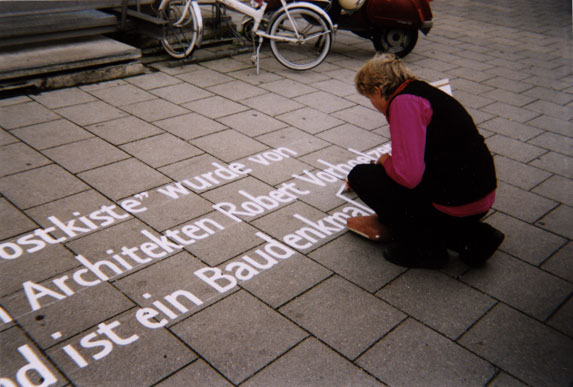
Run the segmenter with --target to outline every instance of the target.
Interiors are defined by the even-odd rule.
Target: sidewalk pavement
[[[429,82],[449,78],[454,95],[469,109],[495,156],[499,182],[496,202],[486,221],[506,233],[506,241],[482,269],[470,269],[454,257],[443,271],[407,270],[385,262],[378,246],[344,230],[344,217],[361,211],[358,203],[337,194],[346,169],[383,149],[389,138],[387,123],[352,86],[356,69],[374,54],[370,42],[340,30],[327,61],[313,71],[297,73],[283,69],[266,49],[258,77],[248,54],[192,65],[155,65],[152,72],[136,77],[0,100],[0,193],[1,227],[0,336],[2,385],[159,386],[373,386],[568,386],[573,380],[572,140],[573,90],[570,5],[567,1],[499,0],[434,0],[435,27],[405,60],[414,72]]]

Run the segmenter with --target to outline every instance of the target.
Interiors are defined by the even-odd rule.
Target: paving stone
[[[303,105],[281,95],[273,93],[267,93],[262,95],[258,95],[250,98],[242,99],[240,102],[256,110],[271,116],[274,116],[298,109],[303,107]]]
[[[88,126],[86,126],[86,129],[98,136],[115,145],[119,145],[152,136],[163,132],[160,129],[137,118],[130,115],[129,117],[121,118]]]
[[[190,141],[195,146],[199,147],[204,151],[224,161],[229,162],[266,150],[266,146],[237,131],[229,129],[219,132]]]
[[[23,95],[19,95],[21,96],[17,96],[6,98],[4,98],[0,100],[0,107],[8,106],[27,102],[31,102],[33,101],[30,97]]]
[[[421,270],[411,270],[403,274],[390,284],[376,293],[376,295],[411,316],[448,337],[455,339],[462,334],[494,305],[496,301],[488,296],[481,293],[452,279],[441,272]]]
[[[321,81],[313,83],[312,86],[318,89],[340,97],[343,97],[351,95],[357,94],[355,87],[347,82],[343,82],[339,80],[328,79],[328,80]]]
[[[199,359],[156,385],[158,387],[174,387],[188,385],[219,387],[229,387],[233,386],[205,362]]]
[[[142,267],[154,261],[146,253],[138,248],[144,243],[153,241],[141,232],[145,230],[154,237],[161,236],[139,220],[131,218],[125,218],[127,220],[117,224],[113,224],[95,233],[88,234],[67,242],[65,244],[68,248],[76,254],[83,256],[96,267],[108,267],[100,270],[105,277],[114,278],[122,276],[135,268]],[[173,247],[170,251],[157,249],[156,256],[168,251],[159,258],[164,258],[177,252],[183,250]],[[128,263],[131,269],[113,259],[114,253],[124,257],[124,261]],[[133,257],[123,251],[124,246],[130,249],[135,248]],[[105,261],[113,264],[119,270],[115,270],[110,264],[97,264],[101,261]]]
[[[22,213],[4,198],[0,198],[0,217],[3,221],[3,226],[0,230],[0,240],[15,236],[24,232],[32,230],[38,226],[24,214]]]
[[[95,168],[129,158],[129,155],[106,142],[98,138],[90,138],[85,140],[48,149],[43,151],[44,154],[71,172],[76,173]]]
[[[203,154],[192,158],[160,168],[159,171],[178,182],[185,183],[184,189],[198,193],[205,191],[234,180],[244,177],[245,174],[232,172],[227,164],[215,158],[208,154]],[[246,172],[246,167],[239,170]],[[189,183],[185,182],[186,179]]]
[[[112,199],[117,200],[132,195],[138,194],[142,192],[169,182],[167,178],[143,163],[135,159],[128,159],[119,162],[80,173],[79,177],[96,189]]]
[[[406,270],[400,266],[394,265],[385,260],[382,255],[381,245],[370,241],[350,233],[346,233],[338,238],[315,250],[309,254],[311,258],[340,275],[349,281],[371,293],[375,292],[396,278]]]
[[[320,246],[331,240],[340,234],[345,228],[340,222],[335,225],[330,224],[326,225],[328,229],[321,229],[317,225],[321,219],[326,218],[328,215],[299,201],[295,202],[279,209],[267,215],[264,215],[252,222],[253,225],[263,230],[270,235],[278,240],[284,241],[292,247],[301,252],[307,252]],[[285,236],[293,241],[284,240]]]
[[[299,82],[288,79],[279,80],[263,84],[259,86],[270,91],[288,98],[293,98],[314,92],[317,90],[312,87]]]
[[[562,176],[569,178],[573,178],[573,170],[570,166],[571,158],[567,156],[554,152],[549,152],[534,160],[530,164],[539,168],[544,169]]]
[[[463,104],[466,108],[469,107],[474,109],[478,109],[488,105],[494,103],[494,100],[489,98],[485,98],[482,96],[471,93],[466,92],[462,90],[455,90],[455,98]]]
[[[252,265],[258,273],[254,278],[240,282],[240,286],[248,291],[272,307],[277,308],[318,284],[332,274],[330,271],[302,255],[296,253],[284,260],[274,259],[267,254],[261,245],[257,250],[247,252],[246,254],[239,259],[231,262],[242,262],[245,256],[257,262],[261,267]],[[257,251],[262,251],[262,255]]]
[[[526,190],[529,190],[536,186],[551,176],[549,172],[538,169],[511,159],[506,158],[499,155],[494,156],[497,179]]]
[[[127,385],[131,384],[142,385],[151,385],[163,379],[197,358],[187,347],[166,330],[159,329],[155,330],[147,329],[137,322],[134,309],[104,322],[110,326],[118,324],[114,332],[125,344],[115,346],[108,341],[112,345],[111,352],[96,360],[92,357],[102,351],[97,352],[80,347],[79,338],[73,338],[51,349],[47,353],[64,373],[69,376],[72,383],[76,385],[93,385],[97,384],[112,385]],[[64,345],[72,345],[88,363],[88,367],[80,368],[63,350]],[[97,334],[96,326],[88,334]]]
[[[187,252],[182,252],[147,267],[113,282],[116,287],[142,308],[156,308],[156,301],[160,299],[167,309],[160,312],[150,324],[163,327],[169,327],[212,304],[221,298],[221,294],[192,273],[206,267],[204,264]]]
[[[489,259],[487,264],[484,268],[477,270],[472,270],[462,276],[461,280],[466,283],[517,309],[542,321],[549,317],[568,296],[573,288],[571,284],[548,273],[540,271],[529,265],[498,251]]]
[[[565,385],[570,382],[571,378],[570,360],[573,355],[573,345],[571,339],[504,305],[500,304],[469,331],[459,342],[473,352],[489,361],[528,384],[538,385],[547,383],[557,385]],[[539,361],[539,359],[548,359],[552,361]]]
[[[468,67],[459,67],[447,72],[452,75],[466,80],[475,82],[479,83],[495,77],[493,74],[489,74],[482,71],[477,71],[470,66]],[[480,62],[475,61],[473,62],[478,63],[478,67]],[[470,59],[459,59],[462,60],[472,60]]]
[[[126,85],[129,84],[125,81],[121,79],[113,79],[115,80],[106,81],[90,84],[79,86],[81,90],[89,92],[105,88],[118,86],[122,85]]]
[[[343,124],[343,121],[337,119],[332,116],[311,108],[304,108],[292,112],[286,113],[276,117],[274,117],[310,134],[315,134],[324,130]]]
[[[567,155],[573,157],[573,140],[572,138],[549,132],[546,132],[535,138],[529,141],[529,143],[535,145],[543,147],[547,149]]]
[[[210,229],[215,232],[207,238],[199,239],[194,243],[184,248],[210,266],[216,266],[242,254],[264,242],[264,240],[256,236],[258,230],[244,222],[238,223],[217,212],[213,212],[206,215],[203,219],[208,219],[225,228],[221,231],[210,224]]]
[[[274,360],[303,339],[306,335],[302,330],[245,292],[241,291],[230,296],[173,327],[173,332],[224,375],[234,383],[240,383]]]
[[[340,126],[327,130],[319,134],[318,137],[345,148],[350,148],[359,151],[369,150],[388,141],[383,137],[350,124],[345,124]]]
[[[573,317],[573,302],[571,297],[548,321],[548,325],[552,326],[566,335],[573,338],[573,328],[571,324]]]
[[[293,174],[300,174],[310,166],[293,158],[289,157],[276,162],[274,162],[268,165],[257,165],[248,159],[239,160],[240,163],[247,165],[252,169],[249,174],[270,185],[277,185],[291,179]]]
[[[298,199],[324,212],[334,211],[339,206],[346,206],[348,199],[344,199],[336,195],[338,191],[343,183],[343,179],[339,179],[329,175],[322,171],[309,169],[309,172],[305,172],[287,183],[295,183],[298,190],[308,193]],[[315,183],[313,179],[316,179],[324,185],[320,186]],[[304,181],[300,179],[304,177],[311,181]],[[328,175],[328,181],[324,180]],[[312,178],[308,176],[313,176]]]
[[[506,215],[500,212],[497,212],[487,218],[487,222],[504,233],[505,238],[500,248],[501,250],[532,264],[537,266],[542,263],[566,242],[564,239],[558,236],[531,225]]]
[[[572,181],[559,176],[552,176],[551,178],[545,181],[540,185],[534,188],[532,192],[539,194],[567,205],[573,208],[573,195],[570,193],[573,192],[573,183]]]
[[[329,143],[296,128],[288,127],[289,128],[280,129],[270,133],[261,135],[256,138],[260,142],[264,143],[273,148],[285,147],[297,153],[297,157],[317,150],[330,145]]]
[[[525,387],[528,385],[511,376],[506,373],[502,372],[500,372],[491,383],[488,384],[488,386],[495,387]]]
[[[108,88],[92,91],[91,93],[99,98],[112,105],[117,107],[131,104],[154,99],[155,96],[139,88],[129,85],[120,86]]]
[[[186,108],[212,119],[218,118],[244,111],[249,109],[245,106],[218,96],[211,97],[191,102],[182,106]]]
[[[528,120],[528,125],[540,128],[555,133],[561,134],[566,136],[570,135],[570,125],[569,121],[566,121],[543,115],[529,121]]]
[[[96,101],[83,104],[66,107],[55,110],[54,111],[71,121],[81,126],[85,126],[88,125],[120,118],[126,116],[126,113],[112,106],[101,101]]]
[[[354,105],[349,101],[339,97],[334,96],[328,93],[321,91],[316,92],[297,97],[294,99],[298,102],[320,111],[324,113],[332,113],[336,111],[348,108]]]
[[[561,92],[553,90],[549,88],[542,87],[538,86],[526,91],[522,94],[529,96],[533,98],[538,98],[546,101],[555,103],[560,105],[564,105],[572,100],[573,100],[573,95],[567,92]]]
[[[563,205],[561,205],[545,216],[535,224],[547,230],[551,231],[568,238],[568,239],[572,239],[573,233],[573,227],[572,223],[573,215],[573,208]]]
[[[2,129],[0,129],[0,146],[8,145],[14,143],[19,142],[19,139],[17,138],[13,135]]]
[[[497,76],[488,80],[484,82],[484,86],[490,86],[496,88],[498,88],[515,93],[521,93],[527,90],[532,88],[534,86],[519,80],[515,80],[509,79],[505,77],[501,77]],[[531,81],[532,77],[526,80]]]
[[[180,83],[178,84],[172,85],[150,90],[151,93],[159,97],[175,104],[181,104],[213,96],[213,94],[201,88],[185,83]]]
[[[34,125],[14,130],[10,132],[24,141],[33,147],[40,150],[73,142],[86,139],[92,137],[92,134],[69,121],[62,119]]]
[[[362,106],[356,106],[334,113],[332,115],[351,124],[359,127],[363,129],[370,130],[378,128],[386,123],[384,116],[378,112],[370,108],[366,108]]]
[[[39,168],[0,178],[0,192],[19,208],[24,209],[39,205],[76,193],[89,189],[84,183],[60,167],[52,164]]]
[[[256,110],[249,110],[217,119],[218,121],[231,128],[248,136],[252,137],[271,132],[277,129],[283,128],[288,125],[284,123]]]
[[[244,383],[245,387],[277,385],[307,386],[330,385],[345,385],[378,386],[383,385],[370,376],[315,339],[307,339],[278,360]]]
[[[453,91],[453,95],[455,96],[458,90],[464,91],[468,93],[478,95],[486,92],[493,89],[492,87],[476,82],[470,81],[463,79],[453,79],[450,81]],[[442,78],[437,78],[440,79]]]
[[[56,299],[52,297],[48,299],[40,298],[39,303],[41,308],[33,312],[25,296],[21,292],[17,295],[3,301],[9,310],[14,309],[18,311],[14,315],[22,327],[33,336],[40,347],[44,349],[52,347],[56,344],[80,333],[87,329],[132,307],[133,303],[108,283],[101,283],[96,286],[88,287],[81,287],[73,281],[67,281],[67,285],[71,291],[71,295],[62,296],[62,299]],[[52,285],[40,283],[58,294],[64,294],[61,290]],[[58,332],[62,333],[59,338],[53,338],[52,334]],[[23,310],[27,312],[20,315]]]
[[[535,98],[527,96],[523,94],[518,94],[503,90],[498,89],[494,89],[481,95],[483,97],[489,98],[512,105],[519,107],[522,107],[534,101]]]
[[[248,62],[243,62],[239,60],[232,58],[222,58],[215,60],[206,62],[201,64],[203,66],[212,70],[219,72],[225,73],[243,70],[248,68],[252,68],[252,63]]]
[[[540,114],[524,108],[521,108],[510,105],[501,102],[497,102],[482,108],[485,112],[511,120],[523,123],[528,121],[538,116]]]
[[[310,331],[313,335],[350,359],[354,359],[400,322],[404,317],[403,313],[386,304],[377,298],[353,285],[340,277],[334,276],[325,281],[280,309],[280,311],[301,326]]]
[[[3,297],[22,290],[22,284],[27,281],[31,281],[38,283],[48,278],[61,274],[78,266],[78,262],[73,258],[73,254],[60,245],[48,245],[40,251],[29,253],[25,253],[16,259],[6,260],[2,260],[2,270],[0,273],[0,295]],[[24,311],[15,310],[15,317]],[[25,312],[30,312],[29,305]],[[49,266],[44,263],[50,262]]]
[[[200,68],[200,69],[190,72],[178,75],[177,77],[182,80],[186,82],[195,86],[203,88],[227,82],[233,80],[231,77],[209,69]]]
[[[128,105],[122,106],[122,109],[131,114],[149,122],[156,121],[184,114],[189,113],[187,109],[164,100],[158,99],[151,100]]]
[[[408,319],[360,357],[357,364],[387,384],[394,386],[431,385],[449,386],[464,385],[484,385],[493,375],[495,371],[493,366],[475,355],[412,319]]]
[[[276,81],[282,79],[282,77],[276,74],[265,71],[257,74],[255,68],[250,67],[243,70],[234,71],[226,74],[235,78],[254,85],[259,85]]]
[[[27,103],[22,103],[0,107],[0,126],[8,130],[54,120],[60,118],[60,117],[36,102],[29,102]]]
[[[0,355],[3,360],[0,365],[0,370],[4,380],[8,379],[12,383],[19,381],[38,386],[44,383],[49,383],[54,386],[60,387],[68,384],[67,379],[63,376],[49,359],[44,355],[21,329],[17,327],[12,328],[0,333]],[[37,367],[41,367],[41,373],[30,370],[20,377],[18,374],[27,370],[29,366],[32,357],[39,359],[33,364]],[[25,351],[27,358],[24,358],[21,351]]]
[[[166,133],[129,143],[121,146],[121,149],[134,156],[152,167],[156,168],[192,157],[202,153],[201,150],[174,136]]]
[[[4,176],[36,168],[50,164],[51,161],[32,148],[23,143],[20,142],[0,147],[0,176]]]
[[[525,108],[539,113],[563,120],[569,120],[573,118],[573,114],[570,108],[561,105],[546,101],[539,100],[526,106]]]
[[[185,140],[189,140],[220,131],[226,129],[226,127],[218,122],[196,113],[187,114],[154,122],[155,125]]]
[[[73,225],[81,227],[86,232],[78,232],[78,235],[85,235],[93,231],[78,218],[82,216],[87,216],[88,222],[92,222],[94,230],[97,230],[101,224],[120,222],[128,218],[125,211],[117,206],[97,192],[93,190],[88,190],[75,194],[26,210],[26,214],[45,229],[52,227],[54,228],[49,234],[55,239],[60,239],[69,240],[75,238],[59,227],[55,227],[53,222],[48,218],[55,217],[63,223],[66,224],[74,218],[78,219]],[[107,218],[108,214],[102,217],[102,212],[95,212],[100,210],[104,206],[109,206],[111,211],[116,217]],[[88,218],[92,216],[91,220]]]
[[[177,75],[182,74],[187,72],[196,71],[203,68],[198,64],[185,64],[187,63],[178,64],[171,62],[158,62],[150,64],[150,67],[156,69],[165,73],[169,75]]]
[[[153,73],[145,74],[132,77],[125,78],[125,81],[135,85],[145,90],[155,89],[161,87],[173,85],[181,82],[179,79],[163,72],[155,72]]]
[[[176,199],[167,196],[156,191],[150,191],[143,201],[143,205],[147,209],[134,215],[158,231],[163,231],[205,214],[211,210],[211,205],[208,201],[193,193],[188,193]]]
[[[496,199],[493,208],[522,220],[529,222],[533,222],[543,216],[558,204],[553,201],[527,191],[522,190],[504,183],[498,182],[498,188],[496,192]]]
[[[238,80],[232,80],[232,81],[207,88],[208,92],[214,93],[226,98],[234,101],[239,102],[245,99],[257,96],[266,93],[267,91],[258,87],[242,81]]]
[[[571,282],[573,282],[573,260],[570,259],[572,255],[573,251],[573,244],[570,242],[565,246],[542,265],[542,268],[554,274]]]
[[[68,88],[66,89],[54,90],[41,93],[31,97],[36,101],[40,103],[46,107],[51,109],[74,105],[84,103],[95,101],[95,98],[87,93],[78,88]]]

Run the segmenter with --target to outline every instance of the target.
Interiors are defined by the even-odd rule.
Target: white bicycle
[[[334,36],[335,29],[330,18],[326,12],[316,5],[305,2],[296,2],[287,4],[285,0],[280,0],[282,6],[272,15],[268,24],[268,30],[263,30],[262,23],[267,3],[263,2],[258,3],[252,2],[250,6],[238,0],[215,0],[218,2],[252,19],[250,34],[259,40],[253,58],[257,68],[257,74],[259,69],[259,52],[264,38],[270,39],[270,47],[274,56],[281,64],[290,69],[301,71],[311,69],[319,65],[326,57],[329,52]],[[165,50],[174,58],[183,58],[189,56],[196,46],[200,46],[203,33],[203,21],[198,0],[162,0],[158,9],[158,17],[166,21],[163,38],[161,42]]]

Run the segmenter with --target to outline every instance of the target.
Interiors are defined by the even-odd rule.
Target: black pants
[[[382,165],[368,164],[362,164],[354,167],[348,175],[348,181],[352,189],[364,203],[374,210],[381,222],[391,228],[399,240],[403,240],[409,243],[422,244],[441,248],[446,246],[457,251],[464,245],[480,220],[486,213],[465,217],[458,217],[450,216],[435,209],[427,196],[419,188],[409,189],[400,185],[390,178]]]

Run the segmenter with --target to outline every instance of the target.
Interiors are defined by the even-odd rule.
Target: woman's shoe
[[[352,218],[347,219],[347,228],[352,231],[370,240],[380,242],[386,242],[392,240],[391,230],[389,228],[378,221],[378,216],[376,214],[372,215],[352,217]]]
[[[460,252],[459,259],[466,264],[472,267],[480,267],[489,259],[502,243],[505,237],[503,233],[486,223],[479,223],[470,239],[463,247]]]

